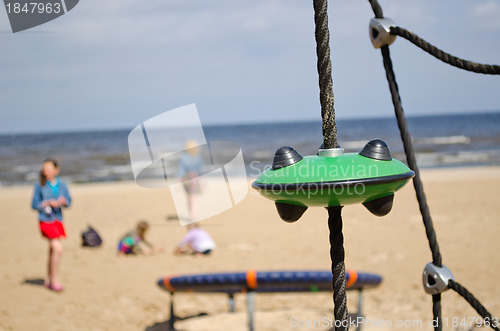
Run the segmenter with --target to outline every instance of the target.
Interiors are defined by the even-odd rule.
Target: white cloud
[[[308,13],[304,11],[304,4],[291,4],[284,0],[268,1],[260,1],[236,4],[226,1],[208,1],[202,5],[194,1],[141,1],[129,0],[111,1],[87,0],[79,5],[78,12],[70,12],[62,27],[60,22],[57,30],[66,32],[64,34],[78,42],[90,45],[111,45],[148,44],[167,45],[193,43],[227,41],[249,33],[260,32],[285,26],[294,28],[293,21],[308,19]]]

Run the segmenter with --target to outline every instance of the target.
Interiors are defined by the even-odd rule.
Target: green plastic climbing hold
[[[341,149],[329,150],[320,150],[319,155],[302,157],[296,150],[288,146],[280,148],[275,154],[273,166],[262,173],[251,186],[263,196],[276,202],[281,217],[287,221],[294,221],[310,206],[339,206],[351,204],[362,203],[375,215],[382,216],[389,212],[392,205],[392,195],[400,189],[414,176],[414,172],[409,169],[404,163],[392,158],[386,144],[380,140],[371,140],[360,153],[343,153]]]

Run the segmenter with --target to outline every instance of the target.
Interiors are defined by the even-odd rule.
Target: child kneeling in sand
[[[160,248],[155,246],[146,240],[145,237],[146,233],[149,228],[149,225],[147,221],[142,220],[136,224],[136,229],[124,235],[120,240],[117,247],[118,253],[122,256],[130,254],[140,254],[149,255],[155,252],[160,252],[164,251]]]
[[[205,255],[209,255],[215,247],[215,243],[210,236],[205,230],[199,228],[198,225],[187,225],[188,232],[183,239],[177,246],[174,252],[176,254],[184,254]]]

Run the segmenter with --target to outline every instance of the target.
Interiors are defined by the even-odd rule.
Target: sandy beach
[[[251,190],[245,199],[236,207],[200,223],[217,242],[217,249],[210,257],[174,256],[171,251],[187,231],[174,218],[175,209],[168,189],[147,189],[130,182],[69,185],[74,204],[65,211],[66,236],[60,277],[66,289],[63,293],[50,292],[41,285],[45,276],[48,245],[39,233],[36,213],[30,209],[32,186],[0,187],[0,330],[167,330],[170,295],[155,284],[159,278],[173,274],[245,271],[249,269],[263,270],[330,270],[327,213],[323,208],[311,208],[293,225],[280,220],[272,203]],[[422,271],[431,256],[411,182],[396,195],[392,213],[382,218],[372,216],[362,205],[346,206],[343,210],[346,268],[383,275],[382,286],[364,292],[364,316],[374,321],[423,321],[419,329],[432,330],[427,324],[432,317],[431,297],[424,293],[421,282]],[[475,168],[449,168],[422,170],[422,176],[444,263],[454,274],[455,280],[466,287],[496,316],[500,316],[500,239],[498,189],[500,185],[500,167],[479,167]],[[190,331],[207,330],[247,330],[245,295],[236,295],[236,313],[228,313],[226,296],[221,294],[176,293],[176,314],[182,319],[176,322],[176,329]],[[256,330],[297,330],[290,323],[291,317],[300,320],[317,320],[333,314],[331,293],[288,294],[256,294]],[[152,256],[117,257],[115,250],[118,238],[143,218],[152,224],[148,239],[165,249],[165,253]],[[452,318],[474,317],[479,316],[462,297],[449,290],[442,297],[443,317],[449,317],[448,330],[457,330],[451,324]],[[81,248],[80,232],[90,223],[103,237],[103,245],[97,249]],[[348,302],[350,311],[356,311],[357,293],[349,291]],[[397,329],[372,326],[365,330]]]

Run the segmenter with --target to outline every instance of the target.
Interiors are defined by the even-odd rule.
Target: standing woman
[[[187,199],[190,222],[193,222],[197,220],[197,200],[196,196],[201,193],[201,186],[199,180],[200,177],[203,173],[203,160],[200,154],[200,147],[196,141],[192,140],[188,140],[185,145],[185,152],[180,156],[178,170],[178,177],[182,182],[187,195]]]
[[[66,237],[65,229],[63,223],[62,208],[70,206],[71,200],[69,192],[65,183],[58,178],[59,170],[57,160],[50,159],[43,161],[40,173],[40,182],[35,184],[34,193],[31,207],[39,212],[39,224],[42,235],[49,241],[49,253],[47,278],[45,279],[44,286],[54,291],[62,291],[64,289],[59,280],[59,267],[62,251],[62,245],[60,239]]]

